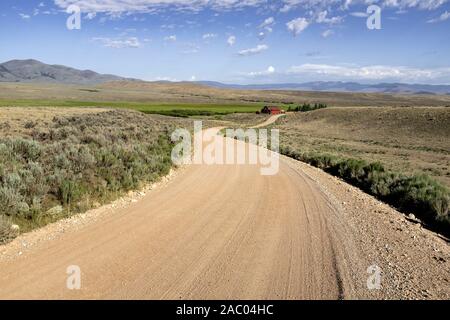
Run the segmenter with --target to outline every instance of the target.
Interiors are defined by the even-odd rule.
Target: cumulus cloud
[[[428,20],[427,22],[429,23],[433,23],[445,21],[449,19],[450,17],[450,13],[449,11],[445,11],[445,12],[441,14],[438,18]]]
[[[449,81],[450,77],[450,68],[435,68],[425,69],[401,66],[393,66],[375,65],[371,66],[339,65],[313,64],[305,64],[297,66],[292,66],[287,72],[288,75],[310,76],[317,77],[322,77],[327,80],[334,79],[344,80],[342,79],[383,81],[422,82],[429,82],[435,80],[439,81],[446,79]]]
[[[29,19],[32,17],[30,15],[22,13],[19,13],[19,16],[23,19]]]
[[[440,7],[444,4],[448,2],[448,0],[385,0],[383,1],[379,1],[382,5],[386,7],[390,7],[402,9],[414,8],[418,8],[422,10],[432,10],[436,9]]]
[[[289,31],[293,33],[294,36],[297,36],[309,26],[309,23],[307,19],[305,18],[297,18],[287,23],[286,25]]]
[[[334,32],[334,31],[330,29],[329,29],[327,30],[326,30],[321,34],[323,38],[327,38],[335,33]]]
[[[263,23],[261,23],[259,27],[261,28],[265,28],[273,26],[274,22],[275,24],[275,19],[272,17],[268,17],[270,18],[265,19]]]
[[[273,27],[275,23],[275,19],[272,17],[270,17],[266,19],[259,25],[259,29],[263,29],[263,31],[260,31],[258,34],[258,38],[261,40],[265,39],[265,37],[269,34],[273,32]]]
[[[333,17],[329,17],[328,15],[328,11],[326,10],[325,10],[318,13],[316,20],[317,23],[336,24],[338,24],[342,22],[343,21],[343,17],[337,16]]]
[[[160,9],[171,7],[188,10],[199,11],[204,9],[223,10],[239,9],[246,7],[257,7],[262,4],[266,3],[266,0],[81,0],[54,0],[54,3],[61,8],[65,9],[74,3],[79,6],[83,12],[91,12],[112,14],[117,15],[123,13],[143,13],[154,12]]]
[[[141,44],[138,38],[134,37],[124,38],[115,39],[106,37],[96,37],[91,39],[93,40],[91,41],[98,42],[99,42],[103,44],[103,46],[113,48],[119,49],[124,48],[137,48],[141,47]]]
[[[336,8],[346,10],[353,6],[375,4],[379,5],[383,7],[398,9],[408,9],[417,8],[421,10],[433,10],[438,8],[447,3],[448,3],[448,0],[344,0],[346,1],[338,0],[283,0],[282,3],[281,12],[287,12],[292,10],[292,9],[300,7],[304,9],[317,9]]]
[[[83,13],[87,13],[91,12],[100,13],[104,13],[112,15],[120,15],[124,13],[144,13],[155,12],[161,9],[174,8],[177,10],[183,10],[200,11],[205,9],[220,10],[238,10],[247,7],[261,8],[269,3],[274,8],[278,7],[280,12],[287,12],[299,7],[308,10],[312,9],[317,10],[347,10],[352,6],[373,4],[377,4],[384,7],[398,9],[402,10],[416,8],[423,10],[433,10],[438,8],[449,2],[449,0],[343,0],[248,0],[54,0],[54,3],[60,8],[65,9],[73,4],[79,5]]]
[[[258,45],[257,47],[243,50],[237,53],[241,56],[247,56],[259,54],[269,49],[270,48],[266,45]]]

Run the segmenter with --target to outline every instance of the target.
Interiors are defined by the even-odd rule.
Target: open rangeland
[[[450,108],[440,107],[393,108],[389,107],[373,108],[329,108],[306,113],[295,113],[278,121],[277,126],[281,131],[281,141],[282,145],[302,152],[325,153],[344,158],[359,158],[369,161],[379,161],[390,169],[406,173],[424,173],[433,177],[450,187]]]
[[[105,107],[128,108],[149,113],[162,113],[168,115],[198,115],[202,116],[228,114],[238,112],[253,113],[259,110],[265,105],[279,105],[285,108],[305,103],[325,103],[329,106],[342,107],[355,107],[368,106],[372,107],[429,106],[450,106],[450,95],[426,95],[366,93],[283,91],[240,90],[220,89],[192,83],[138,82],[117,81],[95,86],[81,85],[24,83],[0,83],[0,106],[37,106],[80,107]]]
[[[446,97],[404,96],[364,95],[343,94],[336,97],[338,107],[303,113],[292,113],[280,118],[254,114],[267,101],[281,102],[289,96],[299,103],[329,101],[328,93],[317,93],[309,100],[307,93],[249,91],[247,98],[234,96],[233,91],[212,90],[213,100],[199,95],[198,87],[193,87],[188,97],[178,96],[173,86],[162,84],[153,93],[145,83],[142,88],[117,83],[94,87],[23,84],[0,84],[9,91],[0,91],[0,202],[0,234],[5,244],[0,249],[0,298],[33,298],[256,299],[336,299],[449,298],[450,247],[444,237],[427,229],[415,218],[410,218],[345,182],[307,164],[285,157],[281,158],[279,174],[271,177],[261,176],[258,165],[192,165],[178,169],[160,184],[160,179],[171,172],[170,155],[174,146],[169,137],[175,128],[193,129],[193,117],[206,120],[204,127],[271,127],[281,129],[281,149],[310,154],[330,154],[336,157],[380,161],[387,169],[407,174],[421,172],[448,186],[448,111]],[[82,271],[82,291],[70,291],[66,287],[67,266],[79,266]],[[383,278],[379,289],[369,291],[367,281],[374,269],[378,267]],[[383,105],[385,97],[390,107],[350,107],[356,105]],[[237,148],[248,149],[247,143],[237,141]],[[175,114],[177,118],[145,113]],[[174,102],[160,103],[169,95]],[[394,107],[408,104],[428,107]],[[235,140],[218,137],[228,144]]]
[[[78,299],[82,298],[205,299],[256,299],[449,298],[449,247],[445,240],[359,190],[308,165],[282,157],[278,175],[262,176],[257,165],[192,165],[179,169],[174,176],[151,191],[132,194],[109,205],[61,220],[31,233],[24,234],[0,249],[0,298],[37,298]],[[85,148],[93,147],[107,152],[108,138],[120,144],[123,138],[131,147],[148,143],[140,133],[140,129],[164,133],[169,125],[188,126],[189,120],[173,120],[160,127],[162,118],[128,111],[101,110],[101,112],[58,117],[49,122],[50,127],[37,129],[42,134],[57,137],[55,142]],[[136,189],[140,184],[133,185],[123,184],[129,177],[126,170],[122,174],[120,162],[109,167],[106,172],[117,173],[112,185],[106,176],[104,185],[95,179],[90,182],[107,189],[112,186],[127,190]],[[67,268],[74,265],[80,267],[82,274],[82,290],[68,290],[66,284]],[[367,282],[374,267],[382,273],[382,286],[377,290],[369,290]],[[61,202],[63,213],[74,206],[65,198],[59,199],[56,194],[50,199]],[[121,159],[144,160],[142,150]],[[106,160],[91,149],[96,165]],[[131,121],[139,120],[139,130],[128,128]],[[144,170],[143,176],[133,176],[137,181],[157,181],[146,178]],[[237,141],[237,148],[249,148],[246,143]],[[73,165],[80,164],[67,157],[66,163]],[[115,134],[132,130],[125,136]],[[230,144],[235,140],[219,138]],[[43,217],[53,212],[42,211]],[[151,158],[155,150],[145,156]]]

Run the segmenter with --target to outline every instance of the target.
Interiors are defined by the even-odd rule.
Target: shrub
[[[448,190],[437,182],[425,175],[416,175],[408,177],[403,177],[399,179],[392,185],[389,197],[392,202],[396,201],[396,204],[401,210],[414,212],[418,213],[418,217],[431,224],[435,225],[450,226],[449,209],[450,199]]]
[[[388,172],[380,162],[368,163],[366,161],[357,159],[340,159],[332,155],[311,153],[303,154],[295,151],[290,148],[280,148],[281,152],[285,155],[312,165],[322,169],[331,174],[339,177],[368,193],[394,206],[399,210],[405,213],[413,213],[431,228],[444,234],[450,237],[450,218],[449,214],[450,198],[450,192],[447,188],[431,178],[425,175],[416,175],[408,176],[393,172]]]
[[[36,122],[32,132],[24,132],[29,136],[24,138],[0,138],[0,216],[11,218],[27,230],[58,218],[59,214],[50,219],[47,213],[51,208],[60,207],[66,212],[78,212],[89,208],[91,203],[113,199],[123,192],[135,189],[148,182],[153,182],[161,176],[168,173],[172,165],[171,156],[172,143],[170,137],[173,125],[167,123],[170,119],[129,111],[116,110],[95,114],[87,114],[69,117],[55,117],[49,127],[43,127]]]
[[[18,235],[18,231],[16,227],[15,229],[12,224],[10,219],[2,215],[0,215],[0,245],[12,241]]]
[[[303,105],[295,107],[289,107],[288,110],[290,112],[308,112],[316,110],[323,109],[329,107],[325,104],[319,103],[314,103],[316,104],[312,105],[308,103],[304,103]]]
[[[41,147],[39,143],[35,141],[31,140],[22,139],[22,138],[7,140],[7,144],[16,155],[23,158],[25,160],[34,161],[40,156],[41,152]]]

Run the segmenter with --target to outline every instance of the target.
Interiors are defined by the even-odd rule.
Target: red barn
[[[284,112],[281,108],[274,106],[266,106],[262,109],[261,113],[265,114],[269,114],[274,115],[283,114]]]

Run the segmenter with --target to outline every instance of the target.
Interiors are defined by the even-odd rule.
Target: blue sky
[[[208,80],[232,83],[272,83],[326,80],[355,81],[366,83],[391,82],[450,84],[450,0],[221,0],[1,0],[0,5],[0,61],[33,58],[47,63],[64,65],[148,80]],[[78,5],[81,11],[81,30],[70,30],[65,26],[69,15],[65,10],[72,4]],[[381,9],[381,30],[367,29],[367,8],[374,3]]]

